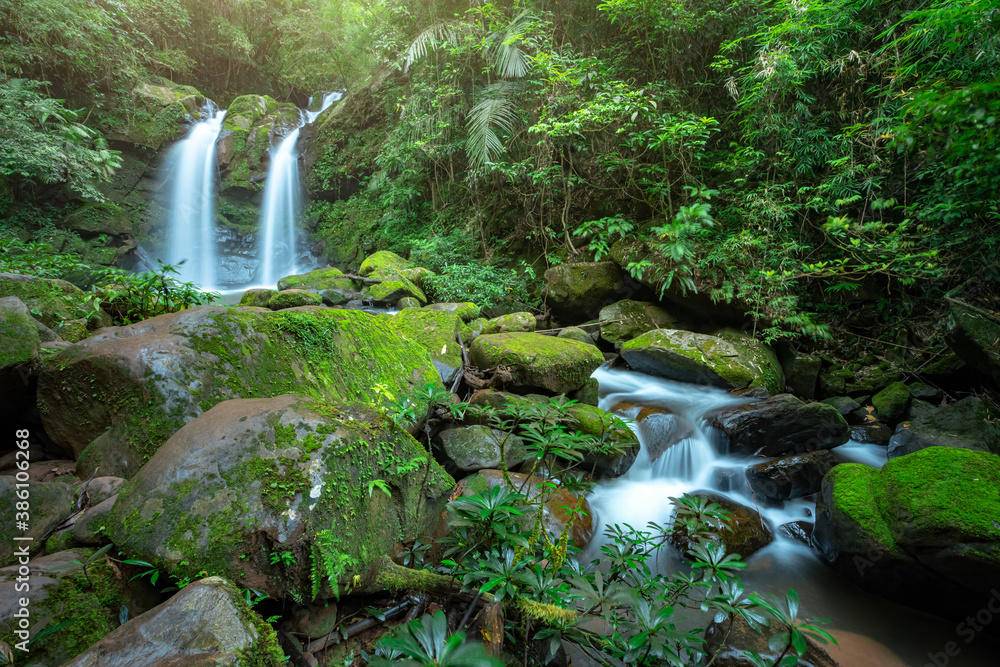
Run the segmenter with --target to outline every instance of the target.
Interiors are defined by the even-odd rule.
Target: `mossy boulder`
[[[474,303],[470,302],[442,302],[426,305],[427,309],[451,312],[459,316],[463,322],[468,323],[480,317],[480,307]]]
[[[250,94],[237,97],[229,105],[224,123],[224,129],[241,129],[246,131],[266,116],[275,112],[279,105],[271,96]]]
[[[482,370],[497,368],[501,366],[510,368],[511,377],[510,388],[515,391],[533,391],[538,390],[554,394],[567,393],[581,388],[590,376],[604,361],[604,357],[595,347],[576,341],[557,338],[534,333],[505,333],[501,334],[484,334],[475,339],[470,350],[470,362]]]
[[[399,543],[420,537],[442,508],[442,502],[454,482],[433,460],[426,462],[427,452],[417,441],[374,408],[352,403],[318,401],[294,393],[272,398],[224,401],[198,417],[172,436],[121,491],[112,513],[107,532],[118,547],[180,576],[203,570],[263,591],[276,598],[291,595],[299,599],[335,595],[356,576],[373,576],[372,566]],[[273,562],[272,553],[289,553],[285,560]],[[374,481],[381,480],[387,488],[375,488]],[[423,456],[425,464],[412,463]]]
[[[16,296],[27,306],[33,317],[49,327],[54,327],[64,320],[86,318],[89,312],[89,303],[93,299],[77,287],[67,281],[55,279],[48,279],[22,274],[0,273],[0,298],[12,296]]]
[[[810,400],[816,398],[817,385],[820,372],[822,368],[822,360],[819,356],[803,354],[789,350],[780,359],[785,378],[786,387],[789,392],[800,398]]]
[[[847,422],[834,406],[824,403],[804,403],[790,394],[782,394],[763,400],[721,409],[708,415],[708,423],[726,433],[729,452],[757,456],[784,456],[833,448],[846,443],[850,435],[850,428]]]
[[[560,338],[574,340],[591,345],[597,345],[594,339],[585,329],[577,327],[567,327],[560,330],[556,337]]]
[[[626,286],[625,276],[620,267],[613,261],[562,264],[549,268],[545,273],[547,302],[557,316],[578,321],[582,321],[597,316],[601,308],[615,301]]]
[[[413,267],[411,263],[402,257],[390,251],[378,251],[367,257],[361,264],[359,270],[359,275],[367,277],[378,271],[388,273],[398,273],[405,269]]]
[[[257,288],[247,290],[243,293],[239,302],[241,306],[260,307],[267,308],[271,299],[278,294],[277,290]]]
[[[400,310],[408,308],[420,308],[421,304],[419,300],[413,297],[402,297],[396,304],[396,308]]]
[[[894,382],[873,396],[871,400],[880,420],[892,424],[900,420],[905,414],[911,399],[910,393],[906,384],[902,382]]]
[[[24,303],[17,297],[0,297],[0,377],[4,377],[11,371],[15,370],[19,367],[33,363],[38,357],[41,343],[34,320]]]
[[[117,205],[105,202],[106,203],[91,203],[82,206],[65,217],[60,224],[62,228],[72,230],[85,235],[94,235],[101,234],[114,235],[129,234],[133,233],[133,220]]]
[[[370,272],[367,276],[381,281],[380,283],[367,285],[363,291],[363,296],[377,305],[384,306],[392,306],[401,299],[407,297],[415,298],[422,304],[427,304],[427,298],[424,292],[410,280],[395,270],[386,268],[379,268]]]
[[[279,290],[302,289],[318,292],[329,289],[354,290],[354,282],[344,276],[343,272],[336,268],[327,267],[299,275],[287,276],[279,280],[277,285]]]
[[[729,527],[712,536],[712,540],[724,544],[728,553],[736,553],[746,559],[772,542],[775,538],[757,510],[735,502],[728,498],[712,491],[700,490],[691,492],[691,496],[703,498],[719,505],[729,513],[724,523]],[[682,553],[688,551],[696,542],[688,534],[684,527],[674,530],[669,539]]]
[[[667,329],[657,329],[621,344],[621,353],[629,366],[640,372],[689,383],[712,385],[732,389],[760,387],[772,394],[780,393],[784,385],[781,368],[774,353],[765,345],[753,339],[727,333],[717,336]]]
[[[147,320],[127,327],[105,328],[89,338],[48,358],[39,381],[39,409],[48,435],[57,443],[77,454],[111,427],[114,441],[148,457],[181,426],[219,402],[232,398],[269,397],[293,391],[318,398],[336,398],[365,402],[382,401],[370,389],[378,384],[395,400],[428,383],[441,388],[439,377],[425,349],[401,338],[383,318],[359,311],[318,309],[303,311],[251,312],[214,306],[201,306]]]
[[[618,346],[649,331],[660,329],[676,329],[679,322],[678,318],[657,304],[642,301],[622,300],[600,309],[599,319],[602,323],[600,329],[602,339]]]
[[[949,447],[994,453],[1000,455],[1000,426],[997,421],[1000,417],[991,403],[979,397],[970,396],[949,405],[935,408],[921,401],[913,401],[914,406],[921,404],[927,407],[908,421],[901,422],[889,441],[888,455],[891,459],[911,454],[929,447]]]
[[[280,310],[305,306],[319,306],[322,302],[322,298],[320,294],[302,289],[289,289],[280,291],[269,299],[267,306],[272,310]]]
[[[427,289],[424,282],[426,278],[437,276],[437,274],[424,267],[414,267],[410,268],[404,268],[399,270],[399,273],[406,278],[422,289]]]
[[[508,468],[514,468],[522,463],[527,456],[523,441],[518,437],[507,432],[479,425],[470,426],[442,431],[439,435],[443,451],[458,470],[466,473],[486,469],[500,468],[502,458]]]
[[[16,562],[15,549],[25,546],[31,555],[36,554],[43,546],[41,538],[68,517],[72,513],[76,496],[72,485],[59,482],[17,482],[13,476],[0,476],[0,506],[13,510],[18,502],[27,499],[30,503],[30,516],[29,529],[25,531],[15,531],[15,525],[13,520],[4,523],[0,530],[0,567],[10,565]],[[25,536],[33,538],[22,542],[14,542],[14,536]],[[18,488],[17,484],[28,484],[23,488]],[[19,497],[19,491],[21,495],[27,494],[27,498]]]
[[[880,470],[854,463],[837,465],[825,478],[817,508],[813,541],[823,555],[842,575],[863,588],[900,603],[938,615],[960,619],[981,609],[1000,577],[1000,458],[990,453],[947,447],[932,447],[889,461]]]
[[[445,385],[449,385],[463,364],[462,351],[457,339],[462,323],[457,314],[420,308],[408,308],[402,310],[389,320],[389,324],[405,338],[423,347],[429,354]]]
[[[246,603],[237,587],[220,577],[209,577],[191,583],[165,602],[116,628],[76,658],[67,663],[65,667],[155,667],[165,665],[201,665],[244,664],[262,667],[280,667],[285,664],[283,652],[277,642],[275,632]]]
[[[19,620],[14,615],[19,607],[18,598],[29,597],[32,624],[48,618],[48,627],[63,626],[58,631],[31,645],[28,655],[15,650],[15,654],[27,658],[18,660],[17,664],[54,666],[63,664],[79,655],[118,626],[121,606],[126,606],[133,615],[141,614],[158,602],[158,595],[143,581],[131,581],[112,567],[106,559],[100,558],[88,566],[86,578],[73,561],[85,562],[93,553],[93,549],[77,548],[32,559],[29,565],[31,570],[30,591],[17,582],[18,565],[0,570],[0,608],[0,639],[12,648],[24,639],[16,634]],[[100,663],[101,667],[110,667],[111,663]]]
[[[483,326],[482,333],[487,334],[493,334],[513,332],[534,332],[536,327],[536,319],[530,312],[517,312],[500,316],[487,321]]]
[[[981,309],[953,302],[950,302],[947,325],[948,329],[947,341],[949,345],[959,358],[981,373],[991,377],[995,384],[1000,385],[1000,320]]]
[[[162,77],[152,77],[133,89],[134,106],[130,115],[128,124],[116,129],[111,133],[110,138],[136,144],[157,151],[166,144],[178,138],[186,120],[197,117],[205,99],[194,87],[179,84]]]
[[[74,320],[66,320],[57,326],[56,331],[57,335],[63,340],[72,343],[78,342],[86,338],[90,333],[88,329],[86,320],[80,319]]]

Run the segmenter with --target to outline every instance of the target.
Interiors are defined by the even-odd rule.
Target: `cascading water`
[[[844,667],[923,667],[927,662],[926,647],[943,646],[955,639],[954,625],[919,613],[870,594],[850,585],[818,558],[811,548],[781,535],[776,527],[792,521],[812,521],[815,504],[805,499],[786,501],[781,508],[755,504],[743,476],[747,466],[762,460],[724,454],[704,416],[715,410],[748,401],[718,388],[680,383],[624,370],[601,368],[593,376],[600,384],[600,407],[609,411],[619,405],[618,414],[632,418],[642,449],[631,469],[622,477],[599,484],[588,498],[595,517],[595,536],[582,560],[598,559],[606,525],[626,524],[643,529],[648,522],[667,523],[674,509],[669,498],[703,489],[724,495],[743,505],[758,509],[776,539],[772,544],[751,557],[743,577],[748,589],[781,598],[789,587],[797,590],[803,599],[801,617],[826,617],[842,648],[830,651]],[[879,467],[885,463],[885,447],[850,442],[832,451],[839,459]],[[948,663],[949,667],[986,667],[994,664],[990,645],[963,646],[961,655]],[[657,563],[663,571],[679,566],[677,561]]]
[[[181,280],[194,282],[208,288],[214,285],[217,259],[215,220],[215,200],[218,171],[216,159],[216,144],[222,129],[225,113],[209,101],[202,113],[204,119],[195,124],[185,138],[170,149],[166,162],[166,171],[169,182],[169,193],[166,249],[161,258],[164,262],[177,266]]]
[[[281,277],[297,272],[296,230],[295,225],[302,208],[303,194],[299,176],[298,155],[296,151],[296,144],[302,127],[312,122],[334,102],[341,98],[342,93],[337,92],[325,94],[319,111],[301,111],[299,126],[285,136],[272,153],[261,208],[258,256],[261,262],[256,281],[272,288]]]

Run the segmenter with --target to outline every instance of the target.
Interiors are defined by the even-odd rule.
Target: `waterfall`
[[[319,111],[301,111],[299,125],[281,140],[279,145],[272,151],[261,209],[258,256],[261,262],[256,282],[272,288],[281,277],[297,272],[297,257],[295,224],[302,210],[303,194],[299,174],[298,155],[296,151],[298,137],[303,126],[314,121],[316,117],[343,95],[339,92],[325,94]]]
[[[221,131],[225,113],[209,101],[202,113],[202,119],[192,127],[187,136],[170,149],[165,164],[170,183],[168,205],[167,244],[161,260],[177,266],[181,280],[194,282],[208,289],[214,285],[217,260],[215,221],[215,201],[217,173],[216,144]]]

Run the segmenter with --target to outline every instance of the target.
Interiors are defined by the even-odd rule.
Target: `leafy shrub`
[[[212,304],[219,297],[218,293],[201,291],[200,287],[194,283],[178,281],[169,274],[178,274],[177,267],[158,261],[158,269],[138,274],[119,269],[108,269],[98,272],[96,290],[102,301],[101,308],[111,315],[116,324],[129,324],[162,314],[174,312],[194,306]]]
[[[531,283],[534,276],[531,272],[519,273],[513,269],[474,263],[445,265],[440,274],[425,278],[425,284],[432,298],[438,301],[470,301],[485,309],[510,311],[537,308],[540,304],[539,299],[531,293]]]

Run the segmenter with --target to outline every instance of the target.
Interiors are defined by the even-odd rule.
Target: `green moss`
[[[374,253],[365,259],[361,264],[359,270],[359,275],[364,276],[368,276],[378,271],[393,273],[397,273],[412,266],[409,261],[394,253],[383,250]]]
[[[257,637],[252,645],[238,653],[238,667],[282,667],[286,665],[285,655],[278,641],[277,634],[273,626],[266,622],[261,616],[248,606],[240,596],[234,594],[233,599],[245,620],[255,629]]]
[[[249,119],[250,126],[259,121],[276,109],[278,104],[274,99],[268,96],[254,95],[243,95],[234,99],[228,108],[226,122],[231,124],[235,127],[239,127],[237,118],[241,117]]]
[[[355,288],[352,280],[345,278],[343,272],[336,268],[328,267],[309,272],[305,274],[288,276],[280,279],[277,284],[279,290],[298,289],[305,289],[319,292],[328,289],[349,290]]]
[[[66,320],[85,318],[88,312],[88,303],[92,298],[75,286],[63,280],[38,278],[33,276],[14,274],[0,274],[0,297],[16,296],[26,305],[35,318],[51,328]]]
[[[23,310],[19,312],[12,310],[2,310],[0,314],[0,370],[14,367],[31,362],[39,352],[39,340],[37,331],[30,316],[24,314]]]
[[[872,403],[881,419],[889,422],[893,422],[903,417],[910,402],[910,391],[904,382],[894,382],[872,397]]]
[[[45,553],[52,554],[79,546],[74,537],[72,530],[65,530],[49,537],[45,542]]]
[[[488,369],[503,366],[510,366],[515,388],[539,388],[555,393],[565,393],[582,387],[595,369],[604,362],[604,356],[593,346],[575,341],[532,333],[503,333],[479,336],[472,345],[470,351],[471,361],[481,369]]]
[[[267,307],[270,300],[279,293],[275,290],[257,288],[248,290],[241,295],[240,305],[258,307]]]
[[[847,463],[833,467],[824,483],[833,485],[833,503],[837,508],[848,516],[876,543],[886,550],[892,552],[899,552],[891,530],[882,515],[877,502],[872,502],[876,496],[875,477],[879,474],[877,470],[865,465],[853,463]]]
[[[267,305],[273,310],[280,310],[304,306],[313,306],[320,305],[322,301],[321,296],[317,293],[296,289],[281,291],[272,296]]]
[[[399,332],[403,337],[416,343],[428,351],[432,359],[442,362],[453,368],[459,368],[462,364],[461,350],[456,337],[462,322],[456,314],[426,309],[407,308],[397,313],[390,321],[391,326]]]
[[[87,204],[77,209],[66,217],[61,225],[62,227],[89,234],[104,234],[115,235],[132,233],[132,221],[119,206],[108,202]]]

